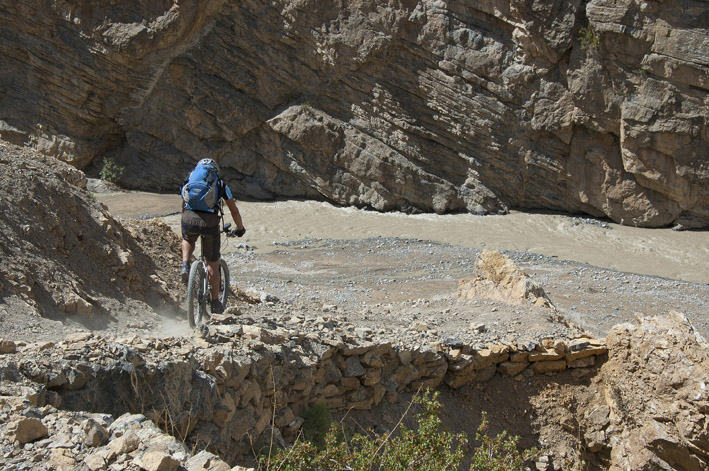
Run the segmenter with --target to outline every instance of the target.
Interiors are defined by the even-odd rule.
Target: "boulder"
[[[542,288],[535,284],[527,274],[522,270],[508,257],[496,251],[485,250],[480,253],[475,261],[475,277],[471,279],[464,279],[459,281],[457,296],[464,299],[486,298],[501,301],[513,305],[528,304],[556,311],[555,307]]]
[[[35,418],[22,418],[11,422],[7,426],[7,431],[8,435],[18,441],[21,446],[45,437],[48,435],[48,429],[41,421]]]

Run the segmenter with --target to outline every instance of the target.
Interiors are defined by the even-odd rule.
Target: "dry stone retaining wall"
[[[0,469],[24,470],[223,471],[243,471],[240,460],[260,446],[259,433],[266,444],[290,438],[302,423],[301,412],[313,402],[326,402],[332,407],[373,407],[377,402],[395,401],[400,393],[428,385],[451,386],[484,380],[497,374],[514,375],[512,381],[563,368],[571,370],[562,376],[541,377],[544,389],[530,392],[530,405],[541,413],[532,424],[546,455],[534,463],[537,470],[573,469],[585,463],[588,469],[679,469],[702,471],[709,470],[707,411],[709,407],[709,346],[682,313],[672,312],[664,319],[638,319],[638,323],[615,326],[604,343],[591,338],[491,346],[440,344],[414,348],[388,343],[365,342],[354,329],[343,329],[327,320],[304,333],[297,330],[298,323],[253,322],[244,318],[221,316],[196,336],[171,339],[112,339],[85,334],[74,335],[59,343],[17,344],[11,341],[0,342]],[[576,376],[579,384],[564,382]]]
[[[409,348],[389,343],[358,341],[356,337],[330,332],[305,334],[278,326],[257,325],[228,315],[214,316],[213,324],[202,329],[201,335],[190,339],[134,339],[118,342],[88,334],[75,335],[57,344],[28,345],[19,347],[23,355],[13,355],[16,348],[10,341],[3,344],[3,351],[10,352],[2,357],[5,370],[30,379],[29,394],[37,405],[49,404],[62,409],[108,413],[116,417],[126,413],[142,413],[171,434],[198,448],[213,451],[231,463],[249,454],[262,436],[293,439],[304,421],[299,417],[311,404],[324,403],[332,410],[369,409],[385,401],[396,402],[401,392],[446,385],[454,389],[470,383],[487,381],[497,374],[514,376],[550,373],[571,368],[583,377],[607,351],[603,341],[586,337],[570,341],[547,339],[536,345],[485,345],[439,344]]]

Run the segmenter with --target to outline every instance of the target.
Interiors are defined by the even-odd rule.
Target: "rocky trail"
[[[524,468],[533,471],[709,471],[709,249],[708,11],[705,0],[484,1],[238,1],[210,0],[90,2],[29,0],[0,3],[0,414],[0,469],[16,471],[242,471],[255,469],[259,452],[292,444],[307,425],[308,409],[323,403],[345,430],[382,433],[393,430],[417,393],[429,387],[441,392],[443,426],[473,436],[485,412],[493,434],[506,430],[542,452]],[[190,330],[183,307],[177,186],[198,159],[214,157],[234,193],[251,200],[238,202],[248,233],[223,247],[233,283],[227,311]]]

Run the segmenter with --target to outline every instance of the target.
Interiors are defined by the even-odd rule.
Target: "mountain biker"
[[[182,281],[186,283],[189,277],[190,265],[190,260],[195,248],[196,239],[201,236],[202,244],[202,252],[205,258],[207,268],[211,294],[211,312],[217,314],[223,312],[224,308],[218,298],[220,279],[219,269],[220,251],[220,231],[219,224],[221,216],[221,209],[220,200],[224,200],[230,212],[237,229],[233,231],[238,237],[243,237],[245,230],[241,216],[228,185],[218,177],[219,165],[212,159],[207,158],[200,161],[195,168],[204,167],[212,169],[216,174],[216,196],[213,207],[206,209],[196,210],[191,207],[184,190],[188,180],[183,183],[181,190],[183,198],[181,222],[182,242],[182,264],[181,273]]]

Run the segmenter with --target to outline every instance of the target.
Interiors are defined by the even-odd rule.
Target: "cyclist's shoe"
[[[220,314],[224,312],[224,308],[221,303],[218,299],[215,299],[211,301],[211,313],[214,314]]]
[[[181,274],[181,278],[183,283],[186,284],[188,283],[190,268],[189,262],[184,262],[182,263]]]

